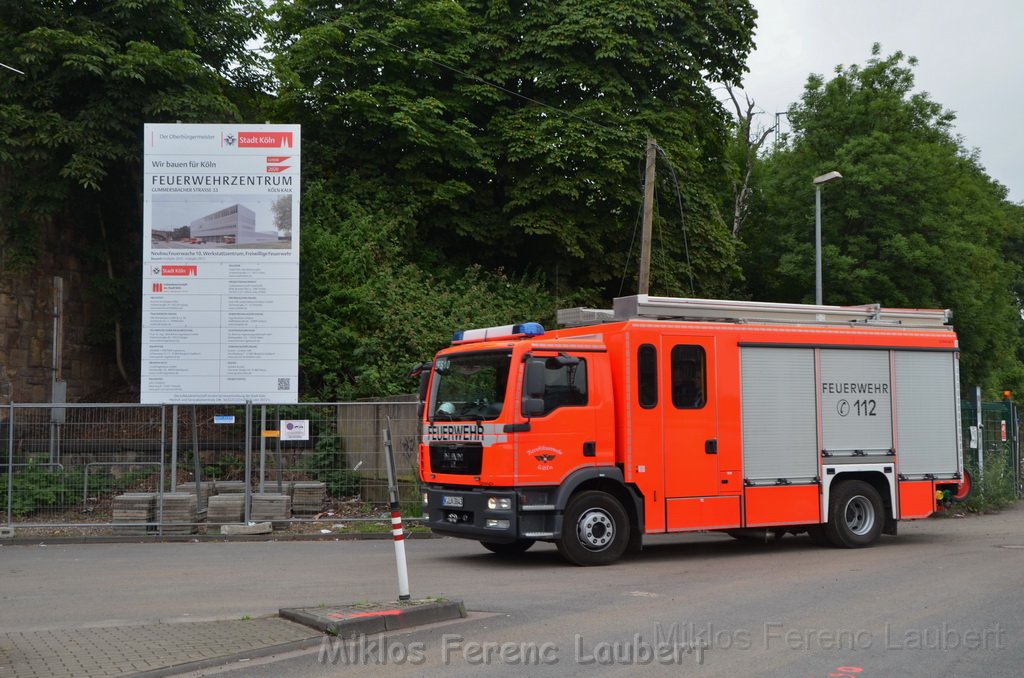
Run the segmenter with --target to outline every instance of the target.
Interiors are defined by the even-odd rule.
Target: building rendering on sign
[[[250,243],[273,242],[278,241],[278,236],[276,232],[260,232],[255,230],[255,212],[240,204],[235,204],[192,221],[189,225],[191,237],[202,243]]]

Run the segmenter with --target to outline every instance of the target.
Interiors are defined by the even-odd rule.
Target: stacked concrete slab
[[[217,493],[214,481],[201,481],[199,484],[199,492],[197,495],[195,482],[181,483],[177,485],[177,492],[186,493],[196,495],[200,504],[204,504],[207,498]]]
[[[122,524],[113,526],[113,533],[120,535],[145,535],[155,528],[145,524],[155,522],[156,493],[126,493],[113,497],[112,522]]]
[[[297,481],[293,483],[292,513],[296,515],[313,515],[322,512],[326,493],[324,482],[303,482]]]
[[[163,497],[164,505],[162,519],[163,523],[162,534],[193,534],[198,531],[197,500],[197,495],[183,492],[165,493]]]
[[[288,527],[288,521],[291,517],[291,506],[292,498],[285,494],[273,493],[255,493],[251,495],[252,504],[250,512],[251,520],[256,522],[271,521],[275,529],[282,529]]]
[[[219,480],[215,482],[215,492],[219,495],[232,493],[236,494],[245,492],[245,481],[233,481]]]
[[[209,498],[207,513],[207,523],[212,526],[218,526],[228,523],[241,523],[244,519],[244,505],[245,495],[236,493],[218,494]]]

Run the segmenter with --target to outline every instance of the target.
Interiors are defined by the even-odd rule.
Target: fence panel
[[[130,405],[83,405],[67,404],[56,407],[45,405],[11,405],[6,408],[2,440],[4,462],[0,469],[0,484],[6,493],[6,521],[59,525],[100,522],[109,513],[112,495],[127,492],[160,493],[165,472],[163,457],[163,432],[166,424],[163,407]]]
[[[1017,406],[1011,401],[1006,400],[997,402],[981,402],[981,425],[979,430],[977,403],[970,401],[963,401],[961,405],[964,457],[965,464],[971,472],[977,474],[997,464],[1013,475],[1017,495],[1021,496],[1020,420]]]
[[[396,452],[401,497],[409,509],[418,510],[418,427],[415,398],[406,397],[379,402],[327,403],[269,406],[221,405],[216,406],[64,405],[11,405],[0,411],[0,490],[6,497],[5,523],[18,529],[89,528],[92,532],[152,535],[216,531],[221,524],[271,520],[277,529],[289,529],[318,520],[347,523],[369,520],[385,510],[388,497],[382,431],[390,418]]]

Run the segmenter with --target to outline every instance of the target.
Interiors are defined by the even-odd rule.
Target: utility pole
[[[655,170],[656,160],[656,143],[654,137],[649,137],[647,141],[646,154],[646,166],[644,190],[644,198],[642,220],[642,236],[638,294],[645,295],[649,293],[651,242],[653,212]]]

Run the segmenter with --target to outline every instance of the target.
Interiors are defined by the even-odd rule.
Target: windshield
[[[511,354],[504,352],[474,353],[438,357],[434,366],[434,384],[430,410],[432,420],[470,421],[491,420],[498,418],[502,411],[511,363]]]

